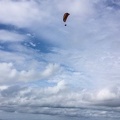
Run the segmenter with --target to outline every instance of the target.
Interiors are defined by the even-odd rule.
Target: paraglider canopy
[[[67,19],[70,14],[71,13],[64,13],[63,17],[63,21],[66,22]],[[66,24],[65,25],[66,27]]]

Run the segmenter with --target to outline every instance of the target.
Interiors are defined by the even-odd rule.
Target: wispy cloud
[[[27,39],[27,37],[23,35],[16,33],[5,30],[0,30],[0,41],[5,42],[14,42],[25,41],[23,40]]]

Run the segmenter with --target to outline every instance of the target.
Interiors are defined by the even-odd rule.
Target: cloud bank
[[[66,83],[63,81],[58,82],[55,86],[44,88],[40,88],[37,86],[30,87],[22,86],[18,86],[5,87],[1,87],[0,94],[1,97],[0,102],[1,100],[0,108],[1,110],[9,112],[15,112],[26,113],[27,110],[27,113],[40,114],[59,115],[74,116],[78,117],[82,116],[89,117],[104,117],[106,116],[110,118],[119,118],[120,116],[117,114],[120,110],[119,108],[120,104],[119,100],[120,98],[120,89],[115,87],[116,88],[107,88],[97,91],[92,92],[85,90],[87,91],[84,90],[77,92],[70,91],[70,90]]]

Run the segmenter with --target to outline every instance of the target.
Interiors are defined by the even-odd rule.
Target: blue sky
[[[6,111],[20,114],[23,113],[52,115],[59,116],[72,116],[77,117],[82,116],[86,118],[98,117],[107,117],[111,119],[120,118],[118,114],[120,110],[120,68],[120,17],[120,4],[119,0],[93,0],[95,1],[87,0],[43,0],[1,0],[0,3],[0,76],[0,107],[1,113]],[[67,22],[66,28],[62,20],[64,12],[70,12]]]

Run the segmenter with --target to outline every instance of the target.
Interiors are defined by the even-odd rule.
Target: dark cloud
[[[82,91],[77,92],[77,93],[72,91],[68,91],[69,88],[63,84],[59,83],[56,86],[43,88],[22,86],[17,85],[15,86],[10,86],[0,90],[0,102],[1,102],[0,106],[0,110],[2,110],[8,112],[13,112],[37,114],[54,115],[59,115],[73,117],[89,117],[87,118],[94,117],[101,117],[116,118],[120,117],[118,113],[120,110],[119,108],[120,104],[118,97],[119,93],[114,93],[114,91],[119,92],[114,89],[103,90],[96,93],[90,93],[87,91],[82,93]],[[113,97],[113,92],[115,96]],[[108,92],[111,91],[111,93]]]

